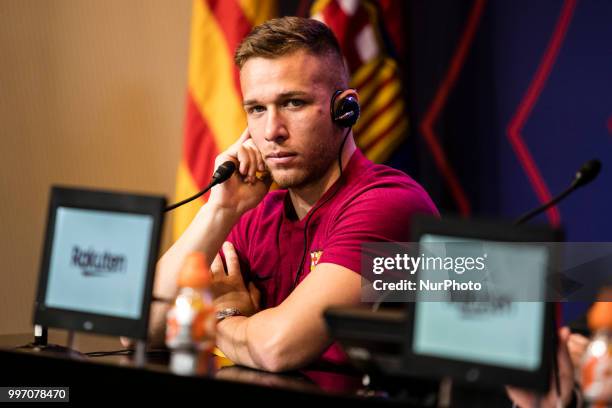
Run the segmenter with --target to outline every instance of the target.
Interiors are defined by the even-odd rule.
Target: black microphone
[[[575,178],[572,184],[575,188],[581,187],[589,183],[595,179],[598,175],[601,169],[601,164],[600,160],[596,159],[592,159],[585,163],[583,165],[577,173],[576,172]]]
[[[236,166],[234,162],[230,161],[226,161],[219,166],[214,173],[211,179],[211,181],[206,188],[194,195],[188,198],[177,203],[171,205],[165,208],[163,212],[168,212],[177,208],[192,201],[206,193],[209,190],[216,185],[224,182],[230,178],[236,170]]]
[[[592,159],[583,164],[581,168],[577,172],[571,184],[567,189],[547,203],[523,215],[516,220],[514,224],[519,225],[529,220],[562,200],[575,190],[586,185],[594,180],[598,176],[602,165],[599,159]]]
[[[213,186],[224,182],[230,178],[236,169],[236,164],[232,161],[226,161],[219,166],[214,173],[212,177],[211,183]]]

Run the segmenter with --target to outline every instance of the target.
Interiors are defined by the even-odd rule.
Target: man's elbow
[[[295,356],[292,355],[286,351],[282,350],[280,345],[271,345],[264,350],[263,350],[259,357],[259,364],[261,369],[266,371],[275,373],[288,371],[299,368],[308,363],[296,360]]]
[[[287,364],[285,360],[279,356],[277,356],[270,354],[263,357],[260,361],[260,368],[265,371],[273,373],[278,373],[288,371],[294,368]]]
[[[305,366],[317,358],[323,349],[315,345],[319,342],[307,339],[302,336],[296,338],[295,331],[290,328],[284,328],[276,331],[261,343],[263,346],[258,349],[256,358],[261,369],[270,372],[283,372],[301,368]]]
[[[285,353],[281,351],[283,344],[282,336],[278,330],[267,332],[266,334],[262,333],[259,341],[255,340],[250,342],[249,349],[250,353],[259,369],[271,372],[280,372],[288,370],[286,361],[284,355]]]

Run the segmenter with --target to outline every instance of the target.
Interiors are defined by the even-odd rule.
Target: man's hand
[[[557,400],[560,398],[562,407],[566,407],[571,400],[574,386],[574,369],[568,349],[568,342],[570,335],[570,330],[566,327],[562,327],[559,331],[558,348],[556,356],[559,374],[560,390],[560,397],[558,397],[553,377],[552,379],[548,394],[541,396],[540,407],[546,408],[549,407],[554,408],[558,407]],[[516,405],[522,408],[535,407],[539,396],[534,392],[514,387],[507,386],[506,389],[509,397]]]
[[[217,255],[211,266],[212,278],[211,290],[214,300],[215,310],[218,311],[228,308],[237,308],[244,316],[251,316],[259,311],[260,294],[253,283],[251,282],[248,290],[245,285],[240,270],[239,259],[234,247],[230,242],[223,243],[223,250],[227,267],[227,274],[224,268],[221,258]]]
[[[570,356],[575,367],[580,367],[585,352],[589,343],[589,339],[582,335],[575,333],[571,333],[567,343]]]
[[[238,173],[225,182],[212,188],[208,202],[221,208],[230,209],[239,216],[257,205],[267,193],[271,184],[271,177],[267,177],[262,181],[256,177],[257,173],[265,173],[266,169],[264,161],[259,151],[252,140],[247,128],[236,142],[215,159],[215,168],[227,161],[232,161],[237,165]]]

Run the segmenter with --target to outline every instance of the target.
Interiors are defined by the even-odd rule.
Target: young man
[[[187,254],[194,251],[202,251],[212,260],[213,288],[216,309],[225,317],[218,322],[217,345],[232,361],[242,365],[270,371],[283,371],[303,366],[320,357],[331,362],[341,362],[344,358],[337,346],[332,346],[321,314],[330,306],[360,304],[360,244],[365,242],[408,241],[410,218],[416,213],[437,214],[437,210],[425,191],[407,175],[385,166],[372,164],[356,147],[348,120],[356,119],[357,91],[348,88],[348,75],[336,38],[325,25],[315,20],[287,17],[269,21],[255,28],[241,44],[235,54],[249,127],[235,144],[216,158],[216,166],[230,159],[237,164],[238,172],[224,183],[213,188],[210,197],[186,231],[159,261],[155,293],[161,297],[173,297],[176,292],[176,276]],[[266,169],[281,189],[268,193],[270,180],[260,181],[255,174]],[[158,311],[154,327],[163,328],[163,313]],[[221,248],[224,254],[226,269],[217,254]]]
[[[390,168],[372,163],[356,148],[344,108],[356,104],[358,93],[348,87],[348,75],[334,34],[324,24],[308,19],[286,17],[269,21],[255,28],[236,50],[235,60],[238,65],[248,127],[235,144],[216,158],[216,167],[230,159],[238,165],[238,172],[224,183],[213,188],[209,199],[182,236],[159,260],[155,292],[158,297],[171,298],[177,294],[176,278],[186,256],[197,250],[214,260],[211,266],[216,309],[222,317],[217,325],[217,345],[230,359],[238,364],[269,371],[282,371],[301,367],[318,358],[336,362],[343,362],[343,356],[327,335],[321,313],[330,306],[359,304],[360,300],[360,246],[362,242],[408,241],[410,219],[416,213],[439,214],[424,190],[408,176]],[[567,406],[572,398],[573,370],[568,352],[569,330],[560,331],[558,357],[561,387],[559,399],[553,389],[543,397],[529,391],[508,387],[508,395],[517,406],[531,406],[539,400],[544,407]],[[166,308],[154,304],[152,329],[154,338],[163,338]],[[269,193],[270,180],[261,181],[256,176],[266,169],[281,189]],[[217,253],[222,249],[225,257],[225,267]],[[354,103],[342,106],[351,97]]]

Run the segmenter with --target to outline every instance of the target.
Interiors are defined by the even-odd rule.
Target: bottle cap
[[[187,287],[202,288],[208,286],[211,280],[211,273],[205,255],[200,252],[193,252],[187,256],[182,268],[179,273],[178,284],[179,287]]]
[[[588,322],[589,326],[592,330],[605,329],[612,329],[612,302],[608,301],[612,298],[612,287],[602,289],[598,298],[604,301],[595,302],[588,313]]]

